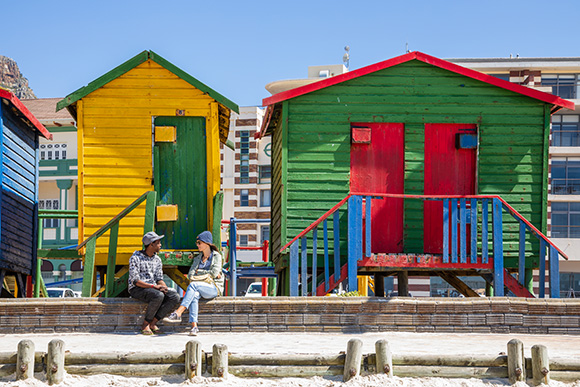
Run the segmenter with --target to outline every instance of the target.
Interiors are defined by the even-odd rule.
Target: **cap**
[[[146,246],[154,242],[163,238],[164,238],[164,235],[159,236],[159,235],[152,231],[145,234],[142,239],[143,244]]]

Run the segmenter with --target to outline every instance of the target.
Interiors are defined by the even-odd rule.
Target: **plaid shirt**
[[[129,270],[128,289],[130,290],[136,286],[135,283],[139,280],[154,285],[159,281],[163,280],[162,264],[161,260],[156,254],[151,257],[148,256],[141,250],[134,252],[129,261]]]

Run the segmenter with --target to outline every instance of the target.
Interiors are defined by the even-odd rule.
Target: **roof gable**
[[[150,59],[187,82],[194,87],[207,94],[219,103],[236,112],[239,112],[239,106],[233,102],[168,61],[159,55],[150,50],[144,51],[137,55],[81,88],[72,93],[57,103],[56,110],[58,111],[66,107],[75,115],[71,105],[108,83]]]
[[[468,69],[444,60],[416,51],[381,62],[364,67],[359,69],[317,82],[279,93],[267,98],[263,99],[263,106],[268,106],[315,91],[329,87],[350,80],[413,60],[417,60],[455,73],[505,89],[548,103],[554,105],[552,111],[556,111],[562,108],[574,109],[574,103],[548,93],[543,92],[523,86],[512,83],[474,70]]]
[[[34,130],[37,130],[41,135],[50,140],[52,140],[52,135],[38,120],[22,102],[12,93],[4,89],[0,89],[0,100],[3,100],[10,104],[29,122],[29,126]]]

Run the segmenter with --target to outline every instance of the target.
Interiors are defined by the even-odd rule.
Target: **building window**
[[[248,235],[239,235],[239,245],[242,246],[248,246]]]
[[[267,189],[269,190],[260,190],[260,207],[270,207],[271,205],[271,190]]]
[[[560,298],[580,298],[580,273],[575,273],[569,272],[567,273],[560,273]]]
[[[554,115],[552,118],[552,146],[580,146],[580,115]]]
[[[247,130],[239,131],[240,135],[240,184],[249,184],[249,161],[250,139],[250,132]]]
[[[552,158],[551,173],[551,193],[561,195],[580,194],[580,158],[575,157]]]
[[[562,74],[558,75],[554,74],[542,74],[542,86],[551,86],[553,94],[565,99],[573,99],[577,98],[578,94],[578,89],[580,86],[580,82],[577,74]]]
[[[580,202],[551,202],[551,237],[556,238],[580,238]]]
[[[56,210],[60,209],[59,203],[59,199],[44,199],[38,201],[38,206],[39,210]],[[43,219],[43,228],[59,228],[60,219]]]
[[[270,227],[269,225],[266,225],[262,226],[260,231],[261,235],[261,241],[262,243],[267,240],[270,240]]]
[[[259,184],[263,184],[272,182],[271,181],[271,165],[260,165],[259,168]]]
[[[245,189],[241,189],[243,190],[240,190],[240,205],[241,207],[245,207],[249,206],[249,190]]]

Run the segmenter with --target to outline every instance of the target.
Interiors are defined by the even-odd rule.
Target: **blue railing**
[[[442,221],[442,253],[434,256],[430,268],[488,269],[492,273],[495,296],[504,296],[504,285],[512,286],[511,276],[504,268],[504,238],[503,215],[506,210],[519,225],[518,242],[518,278],[520,286],[524,288],[526,265],[526,234],[531,234],[539,240],[540,274],[540,298],[545,297],[546,272],[546,254],[548,250],[550,297],[559,298],[559,255],[566,259],[566,255],[543,234],[499,196],[452,196],[380,194],[358,194],[350,194],[304,230],[282,248],[281,252],[290,247],[289,279],[291,296],[322,295],[346,279],[349,291],[357,290],[357,278],[358,266],[367,264],[363,260],[379,253],[391,253],[387,251],[372,251],[372,221],[371,212],[374,201],[395,198],[406,200],[439,201],[443,202]],[[340,233],[340,222],[339,211],[347,204],[346,228],[347,252],[346,263],[341,266]],[[324,279],[318,284],[319,243],[325,247],[322,256]],[[532,295],[526,290],[509,288],[517,295]],[[329,238],[328,219],[332,219],[332,242]],[[332,244],[334,259],[332,263],[329,258],[329,244]],[[426,264],[418,259],[417,264],[407,262],[408,267]],[[321,242],[318,233],[320,226],[323,231]]]
[[[260,223],[270,223],[270,219],[244,219],[230,218],[230,221],[222,221],[222,223],[229,223],[229,268],[231,289],[230,290],[230,295],[235,296],[237,295],[237,279],[242,277],[261,278],[277,278],[277,276],[272,265],[244,268],[238,267],[237,251],[239,250],[250,249],[242,246],[237,246],[237,224]],[[263,249],[261,247],[256,247],[255,250]],[[266,243],[264,247],[268,248],[268,243]]]

